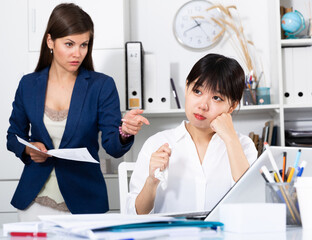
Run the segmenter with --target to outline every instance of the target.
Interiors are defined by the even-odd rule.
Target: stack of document
[[[46,231],[61,235],[63,234],[77,236],[92,239],[123,239],[125,238],[142,239],[158,237],[165,237],[169,238],[191,236],[216,236],[217,234],[221,234],[219,230],[223,229],[223,224],[219,222],[191,221],[183,218],[166,217],[151,215],[144,215],[136,216],[132,215],[110,214],[84,214],[80,215],[44,216],[39,217],[42,221],[43,227]]]

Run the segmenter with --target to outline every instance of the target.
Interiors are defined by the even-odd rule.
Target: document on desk
[[[178,219],[171,217],[167,217],[148,215],[127,215],[117,214],[111,213],[113,214],[86,214],[64,215],[44,215],[39,217],[44,223],[53,224],[57,225],[64,229],[67,229],[74,232],[80,232],[85,230],[105,228],[130,224],[145,223],[157,222],[166,221],[178,221]]]
[[[166,217],[154,215],[136,215],[108,214],[76,214],[74,215],[54,215],[38,216],[42,220],[44,227],[57,234],[71,234],[77,236],[86,237],[90,239],[109,239],[111,240],[127,238],[139,239],[140,238],[169,237],[195,235],[205,230],[207,235],[214,235],[218,233],[217,229],[224,226],[219,222],[197,221],[190,221],[183,218]]]
[[[45,153],[47,154],[56,157],[68,160],[80,161],[85,162],[95,163],[99,164],[99,162],[94,159],[87,149],[88,148],[68,148],[66,149],[55,149],[49,150]],[[24,144],[24,145],[41,152],[43,152],[37,148],[37,147],[33,145],[21,138],[16,135],[17,138],[20,143]]]

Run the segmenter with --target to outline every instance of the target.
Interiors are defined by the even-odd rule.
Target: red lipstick
[[[199,120],[204,120],[207,118],[203,116],[198,114],[194,114],[195,118]]]

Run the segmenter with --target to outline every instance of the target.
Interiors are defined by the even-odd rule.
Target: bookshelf
[[[289,1],[287,0],[279,0],[280,7],[291,8],[298,11],[303,14],[303,18],[305,19],[306,28],[298,35],[298,39],[281,39],[281,52],[280,54],[282,61],[281,69],[282,73],[281,106],[283,121],[282,121],[285,131],[289,129],[299,130],[304,129],[312,129],[312,117],[311,113],[312,107],[312,84],[308,76],[310,76],[312,72],[311,66],[312,62],[312,58],[309,57],[312,53],[312,40],[311,36],[308,36],[309,20],[312,9],[307,9],[312,6],[304,0]],[[284,141],[286,141],[285,137],[284,135]]]

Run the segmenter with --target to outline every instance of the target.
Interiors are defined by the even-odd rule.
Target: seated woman
[[[127,214],[167,213],[192,211],[196,212],[211,210],[222,197],[243,174],[257,157],[257,151],[253,142],[249,137],[236,132],[233,125],[231,114],[238,105],[241,99],[245,85],[243,69],[236,60],[217,54],[208,54],[198,61],[193,67],[187,78],[185,90],[185,111],[188,121],[184,121],[176,128],[160,132],[150,137],[144,144],[139,154],[130,183],[130,191],[127,201]],[[160,184],[160,178],[164,184]],[[159,177],[159,173],[164,173]]]

